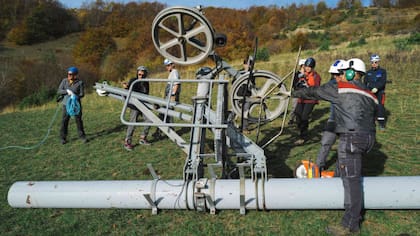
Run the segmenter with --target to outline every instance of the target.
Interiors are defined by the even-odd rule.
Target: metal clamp
[[[156,187],[158,180],[159,182],[159,177],[152,166],[153,165],[149,163],[148,165],[147,163],[147,168],[148,168],[154,180],[152,185],[151,188],[151,193],[149,194],[142,194],[150,205],[152,209],[152,215],[156,215],[158,213],[158,209],[156,203]]]
[[[244,215],[245,213],[246,215],[245,202],[245,184],[244,167],[242,165],[238,165],[239,170],[240,182],[240,214]]]

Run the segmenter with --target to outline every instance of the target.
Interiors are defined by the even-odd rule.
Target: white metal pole
[[[37,182],[27,181],[17,182],[12,185],[8,193],[9,206],[21,208],[114,208],[151,209],[152,207],[144,195],[148,193],[158,209],[194,209],[195,193],[200,192],[210,196],[216,209],[240,209],[240,180],[217,179],[211,187],[211,181],[204,182],[204,187],[198,190],[194,181],[186,183],[181,180],[102,181],[41,181]],[[256,189],[255,182],[249,179],[245,180],[245,209],[257,209],[256,198],[260,209],[265,202],[265,209],[271,210],[286,209],[343,209],[343,190],[341,178],[321,179],[286,179],[270,179],[264,183],[265,191],[262,191],[262,180],[258,180]],[[364,208],[369,209],[420,209],[420,176],[403,176],[399,177],[367,177],[363,178],[364,200]]]

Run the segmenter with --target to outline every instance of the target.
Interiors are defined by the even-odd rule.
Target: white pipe
[[[196,193],[200,192],[210,196],[216,209],[240,209],[240,180],[215,179],[213,187],[210,181],[198,181],[205,187],[198,189],[194,181],[186,183],[180,180],[102,181],[61,181],[17,182],[12,185],[8,193],[8,202],[10,206],[21,208],[114,208],[151,209],[152,207],[143,194],[149,194],[158,209],[194,209]],[[246,209],[265,209],[269,210],[282,209],[343,209],[343,190],[341,178],[321,179],[284,179],[270,179],[266,181],[259,180],[255,182],[249,179],[244,180],[245,194],[244,200]],[[367,177],[363,178],[364,200],[364,208],[369,209],[420,209],[420,176],[403,176],[399,177]]]

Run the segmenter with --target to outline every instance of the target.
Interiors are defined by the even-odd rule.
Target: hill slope
[[[182,170],[186,156],[177,146],[166,139],[160,140],[150,139],[154,143],[150,147],[137,146],[133,152],[126,152],[122,146],[125,130],[119,119],[122,104],[114,99],[99,97],[95,94],[89,94],[84,100],[84,117],[87,134],[91,142],[84,144],[77,139],[76,129],[73,119],[70,126],[70,142],[64,146],[59,143],[59,117],[53,125],[51,134],[41,147],[30,150],[22,150],[12,149],[0,150],[0,224],[0,231],[7,235],[88,235],[92,234],[193,235],[211,234],[216,235],[232,234],[255,235],[263,234],[274,235],[323,235],[325,226],[336,222],[342,215],[341,211],[312,210],[294,211],[289,210],[264,212],[250,211],[244,216],[239,217],[239,211],[221,211],[215,216],[192,211],[162,211],[156,216],[151,216],[150,210],[92,209],[14,209],[7,205],[7,191],[14,182],[24,180],[131,180],[152,179],[146,167],[146,163],[152,163],[162,179],[182,179]],[[364,159],[363,174],[369,176],[405,176],[420,175],[419,116],[420,92],[419,73],[419,46],[413,46],[410,51],[402,51],[395,48],[393,42],[394,38],[368,38],[368,44],[353,48],[342,47],[326,52],[303,51],[301,57],[314,56],[318,61],[317,69],[323,78],[323,82],[328,80],[327,69],[332,61],[338,58],[360,57],[366,61],[370,52],[379,53],[383,59],[381,64],[388,70],[388,76],[392,83],[387,85],[387,100],[386,105],[389,119],[386,131],[378,133],[375,148]],[[273,143],[268,146],[265,151],[268,158],[269,174],[271,178],[291,177],[295,165],[302,159],[315,158],[319,148],[320,132],[328,115],[328,103],[321,103],[314,110],[310,127],[310,141],[303,146],[293,146],[298,131],[292,127],[287,127],[282,135]],[[57,104],[52,102],[40,107],[31,109],[0,114],[0,146],[17,145],[29,146],[39,142],[45,133],[56,111]],[[402,234],[419,235],[418,223],[420,219],[419,211],[381,210],[370,210],[365,213],[362,235],[398,235]],[[292,69],[296,58],[295,54],[274,55],[268,63],[257,62],[256,68],[270,70],[280,75],[285,75]],[[281,119],[278,119],[268,125],[262,127],[262,140],[268,140],[280,130]],[[182,98],[185,103],[191,101],[192,92],[186,89]],[[181,70],[181,74],[192,75],[194,70],[190,72]],[[333,150],[330,156],[334,159],[336,155]],[[255,139],[255,131],[249,136]],[[330,168],[334,167],[332,160]]]

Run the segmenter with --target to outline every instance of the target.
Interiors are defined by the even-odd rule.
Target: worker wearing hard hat
[[[385,116],[385,109],[384,105],[385,101],[385,88],[387,80],[387,74],[385,69],[379,66],[380,58],[378,54],[373,54],[370,58],[371,65],[371,69],[367,72],[365,78],[364,76],[364,81],[367,87],[371,92],[375,94],[379,101],[378,108],[378,115],[377,120],[379,125],[379,129],[383,131],[385,128],[386,119]]]
[[[314,87],[304,88],[297,91],[287,92],[278,92],[281,94],[308,99],[316,99],[329,101],[334,104],[336,126],[335,131],[339,138],[337,167],[344,186],[344,206],[345,212],[340,225],[331,225],[327,227],[327,232],[334,235],[345,235],[356,232],[360,232],[361,216],[361,212],[363,203],[362,180],[361,176],[362,168],[362,156],[372,148],[375,142],[375,133],[376,135],[375,120],[378,101],[376,97],[360,80],[366,71],[365,65],[361,59],[354,58],[343,63],[340,69],[341,77],[336,85],[330,83],[326,83],[319,87]]]

